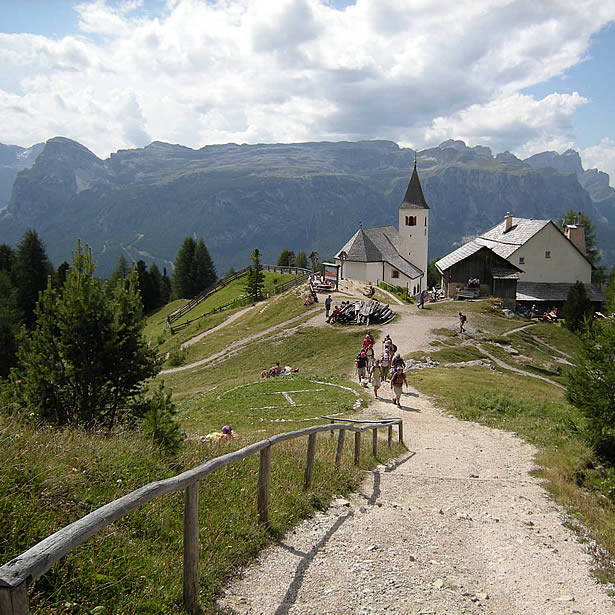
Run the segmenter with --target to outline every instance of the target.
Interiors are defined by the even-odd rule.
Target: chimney
[[[505,225],[504,232],[506,232],[510,231],[513,225],[513,218],[511,213],[507,212],[504,219]]]
[[[586,251],[585,232],[584,225],[580,222],[581,218],[580,214],[575,217],[575,223],[571,225],[566,225],[565,231],[565,235],[582,254],[586,256]]]

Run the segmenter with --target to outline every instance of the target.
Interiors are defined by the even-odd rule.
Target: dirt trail
[[[382,467],[368,473],[360,491],[346,500],[336,500],[328,510],[307,521],[266,552],[229,587],[219,604],[235,613],[288,615],[385,613],[449,615],[473,614],[612,615],[615,604],[590,575],[591,559],[587,549],[566,526],[566,513],[553,503],[537,479],[530,475],[536,450],[512,434],[451,418],[412,388],[403,395],[401,411],[388,400],[375,401],[365,413],[403,417],[406,442],[410,451],[394,469]],[[414,306],[396,308],[403,317],[387,328],[402,353],[426,348],[432,338],[428,329],[455,325],[455,318],[425,318],[418,315]],[[380,391],[391,397],[387,385]]]

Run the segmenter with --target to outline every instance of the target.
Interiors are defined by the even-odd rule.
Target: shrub
[[[176,453],[181,447],[183,439],[179,423],[176,422],[174,418],[177,412],[175,406],[171,400],[172,391],[165,391],[164,382],[161,382],[151,398],[143,401],[145,411],[142,426],[143,431],[153,442],[166,451],[170,453]]]

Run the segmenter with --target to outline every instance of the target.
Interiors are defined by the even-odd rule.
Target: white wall
[[[399,278],[392,278],[393,267],[387,263],[377,262],[366,263],[362,262],[344,261],[342,277],[363,281],[368,281],[374,284],[384,280],[388,284],[405,287],[409,286],[410,292],[412,292],[414,286],[418,287],[417,293],[422,289],[421,285],[421,279],[412,280],[399,271]],[[384,268],[384,279],[383,276],[383,266]]]
[[[401,256],[423,271],[425,275],[427,274],[428,260],[429,219],[429,209],[411,209],[399,208],[399,249]],[[405,216],[416,216],[418,223],[414,226],[407,226],[405,223]]]
[[[547,225],[516,251],[508,259],[512,264],[516,265],[524,271],[520,276],[520,281],[529,282],[573,283],[579,280],[585,283],[591,283],[591,265],[559,230],[552,223]],[[550,258],[545,257],[546,251],[550,252]],[[524,258],[524,263],[520,263],[520,258]]]

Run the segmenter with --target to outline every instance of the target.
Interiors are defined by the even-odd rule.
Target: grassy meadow
[[[178,412],[176,417],[188,438],[179,454],[171,457],[158,449],[139,432],[97,433],[72,428],[58,429],[43,427],[0,413],[0,518],[9,520],[0,536],[0,558],[4,563],[53,532],[108,502],[152,481],[168,477],[273,434],[323,423],[322,414],[348,414],[356,403],[366,404],[366,392],[350,380],[354,358],[366,331],[360,328],[295,328],[311,318],[325,316],[321,305],[305,306],[301,288],[292,290],[247,310],[229,326],[211,334],[186,350],[186,362],[197,361],[223,350],[222,359],[199,367],[159,376],[173,392]],[[315,511],[327,507],[331,498],[357,488],[365,470],[402,454],[402,446],[379,447],[379,458],[371,457],[371,438],[362,438],[361,468],[353,467],[353,438],[346,438],[342,469],[334,471],[335,437],[318,435],[312,488],[302,491],[304,464],[307,438],[277,444],[272,451],[272,484],[270,492],[270,530],[259,524],[256,512],[258,455],[220,470],[201,483],[199,496],[201,556],[200,561],[201,603],[206,613],[216,613],[215,600],[227,577],[252,558],[269,542]],[[154,501],[112,525],[70,553],[31,586],[30,593],[31,613],[153,614],[181,611],[183,495],[179,492]],[[145,335],[168,353],[178,349],[190,336],[184,331],[173,337],[164,334],[164,319],[177,303],[150,317]],[[196,438],[220,429],[229,423],[240,437],[236,440],[205,443]],[[299,369],[294,375],[260,380],[261,371],[277,362]],[[199,328],[216,326],[234,311],[199,320]]]

